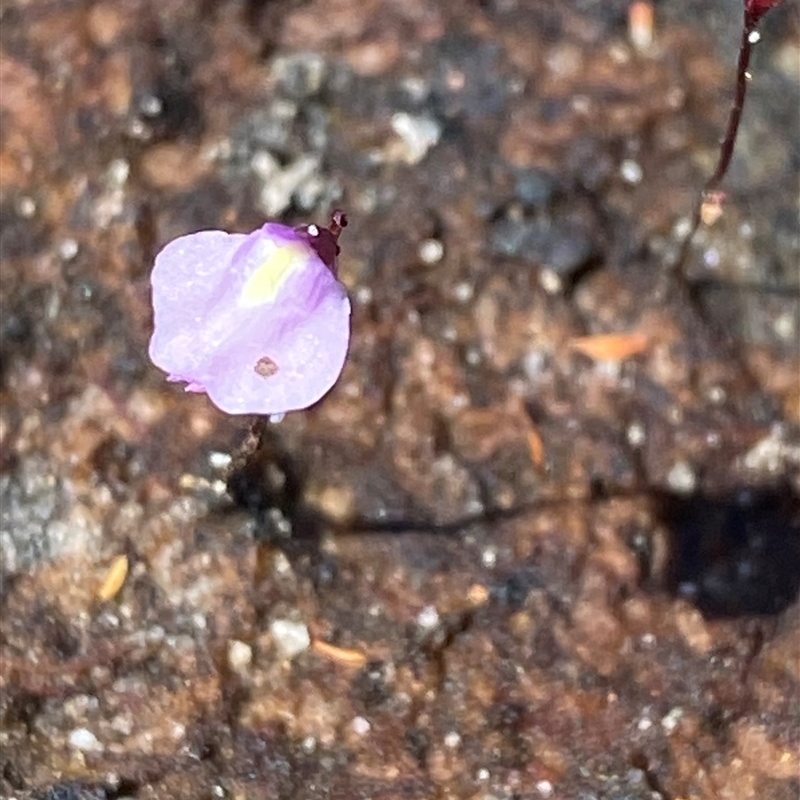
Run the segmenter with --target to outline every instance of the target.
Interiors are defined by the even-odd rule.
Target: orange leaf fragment
[[[122,587],[128,572],[129,563],[126,555],[123,554],[116,557],[112,563],[102,583],[97,592],[98,599],[105,602],[116,596]]]
[[[344,648],[333,645],[322,640],[314,639],[311,645],[311,649],[317,653],[338,663],[346,665],[359,667],[364,665],[367,661],[367,657],[362,651],[352,648]]]
[[[529,454],[532,462],[537,468],[541,468],[544,464],[545,456],[544,445],[541,437],[536,429],[532,428],[528,431],[526,436]]]
[[[620,361],[645,352],[650,344],[650,338],[647,334],[639,332],[602,334],[574,338],[568,342],[570,348],[586,356],[595,361]]]
[[[629,38],[636,49],[641,51],[646,50],[652,45],[654,25],[654,8],[652,3],[640,0],[630,5],[628,11],[628,30]]]

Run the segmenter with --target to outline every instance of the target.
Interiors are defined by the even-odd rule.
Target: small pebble
[[[721,262],[721,256],[719,250],[713,247],[710,247],[703,252],[703,261],[706,267],[710,269],[715,269],[719,267]]]
[[[467,281],[461,281],[453,288],[453,295],[456,301],[460,303],[466,303],[470,301],[474,294],[474,285]]]
[[[267,217],[277,217],[291,206],[293,196],[305,182],[312,178],[318,171],[320,164],[318,156],[303,155],[276,174],[263,186],[259,195],[259,208]]]
[[[514,196],[525,206],[531,208],[544,208],[551,202],[556,186],[555,179],[549,173],[534,168],[520,171],[515,179]]]
[[[37,208],[35,201],[31,197],[25,196],[19,199],[17,207],[18,214],[23,218],[28,219],[32,218],[35,215]]]
[[[564,286],[562,280],[556,272],[549,268],[543,268],[539,274],[539,282],[543,290],[550,295],[556,295],[562,293]]]
[[[273,557],[273,569],[276,575],[288,576],[292,574],[292,570],[291,563],[284,553],[278,550]]]
[[[94,734],[86,728],[77,728],[71,732],[68,738],[69,744],[73,747],[83,752],[102,752],[103,746]]]
[[[797,334],[796,325],[796,318],[794,314],[787,311],[776,317],[773,323],[773,329],[778,337],[786,341],[793,341]]]
[[[476,366],[480,364],[482,360],[482,354],[479,348],[474,347],[470,347],[466,350],[464,358],[467,364],[471,366]]]
[[[142,120],[135,117],[128,123],[127,131],[128,136],[141,142],[145,142],[149,140],[152,135],[152,133]]]
[[[208,457],[209,465],[216,470],[223,470],[228,468],[232,462],[232,458],[230,454],[218,451],[212,451]]]
[[[239,673],[245,672],[252,662],[252,650],[251,646],[244,642],[239,640],[232,640],[228,642],[228,663],[230,667],[234,672]]]
[[[77,255],[79,248],[77,241],[73,239],[63,239],[58,246],[58,253],[61,259],[65,261],[70,261]]]
[[[447,748],[452,749],[456,749],[461,743],[461,737],[458,732],[454,731],[449,731],[444,738],[444,743]]]
[[[163,109],[163,101],[157,96],[150,93],[146,93],[140,98],[139,106],[141,113],[146,117],[154,118],[160,115]]]
[[[419,613],[416,620],[419,627],[425,630],[431,630],[438,626],[440,619],[438,612],[434,606],[430,605],[423,608]]]
[[[253,173],[260,179],[265,182],[271,180],[280,170],[280,164],[268,151],[258,151],[252,157],[250,163],[250,167]]]
[[[586,265],[593,255],[594,245],[589,235],[581,231],[566,226],[562,228],[555,228],[550,239],[547,243],[548,247],[546,263],[562,280],[574,277],[575,273]]]
[[[544,780],[537,782],[536,787],[539,794],[544,798],[548,798],[552,796],[553,792],[553,786],[551,782],[546,780]]]
[[[626,183],[633,185],[639,184],[643,178],[643,171],[641,165],[633,159],[624,159],[620,166],[620,175]]]
[[[186,726],[181,723],[176,722],[172,724],[170,733],[174,741],[179,741],[183,739],[186,734]]]
[[[641,640],[641,645],[646,649],[653,649],[657,642],[656,638],[653,634],[648,632],[642,635]]]
[[[683,709],[680,707],[674,707],[661,719],[661,725],[665,732],[668,734],[672,733],[676,729],[683,714]]]
[[[309,648],[311,641],[308,629],[304,624],[286,620],[274,620],[270,626],[270,632],[274,640],[279,653],[283,659],[289,660]]]
[[[273,63],[272,70],[273,75],[283,90],[293,98],[300,100],[317,94],[322,87],[328,70],[325,61],[318,53],[303,52],[276,58]]]
[[[351,723],[353,731],[358,735],[362,736],[366,735],[371,729],[371,725],[368,720],[361,716],[356,716]]]
[[[529,241],[538,235],[535,225],[530,222],[519,220],[511,215],[497,222],[493,227],[491,235],[491,249],[495,254],[503,256],[522,256],[527,253]]]
[[[107,175],[109,183],[114,187],[120,188],[126,184],[130,174],[130,165],[128,161],[122,158],[118,158],[111,161],[107,170]]]
[[[354,296],[357,303],[362,306],[368,305],[373,300],[373,293],[371,287],[362,284],[355,289]]]
[[[525,373],[529,380],[534,380],[539,379],[546,370],[548,361],[547,354],[540,350],[530,350],[523,358],[522,366]]]
[[[643,424],[638,422],[634,422],[629,425],[626,432],[628,444],[633,447],[640,447],[646,442],[646,430]]]
[[[636,786],[637,785],[644,785],[646,781],[646,775],[643,770],[636,768],[630,768],[627,773],[626,778],[629,784]]]
[[[430,86],[426,81],[419,77],[414,76],[410,76],[401,80],[401,86],[411,100],[416,104],[420,104],[426,100],[430,93]]]
[[[673,227],[673,234],[676,239],[681,240],[685,239],[688,236],[692,229],[692,220],[686,217],[682,217],[677,221]]]
[[[441,261],[444,254],[444,247],[442,242],[436,239],[426,239],[418,246],[418,254],[421,261],[425,264],[431,266]]]
[[[779,426],[775,426],[768,435],[757,442],[744,456],[743,463],[746,469],[769,474],[776,474],[785,468],[787,457],[792,455],[792,449],[785,443],[783,429]]]
[[[707,389],[707,399],[713,404],[718,406],[724,404],[727,398],[727,394],[724,388],[718,385],[714,385]]]
[[[681,494],[690,494],[696,489],[697,483],[697,477],[695,472],[691,466],[685,462],[677,462],[670,470],[667,476],[667,483],[672,490]]]
[[[415,116],[403,112],[399,112],[393,115],[391,122],[392,129],[400,138],[405,146],[402,160],[411,165],[417,164],[423,159],[430,149],[438,143],[441,135],[441,125],[433,119],[423,116]]]

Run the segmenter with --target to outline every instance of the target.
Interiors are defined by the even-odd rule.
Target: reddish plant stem
[[[702,188],[694,205],[689,232],[683,240],[679,254],[674,265],[674,271],[683,278],[685,263],[688,257],[691,244],[701,224],[703,207],[712,192],[716,190],[728,171],[734,151],[742,116],[749,77],[748,70],[754,42],[750,38],[757,29],[758,23],[766,8],[756,12],[745,7],[741,39],[736,74],[736,89],[733,104],[730,111],[725,135],[721,142],[718,160],[714,171]]]
[[[760,384],[741,357],[739,351],[722,328],[707,315],[698,284],[690,280],[686,272],[692,243],[702,223],[704,206],[712,198],[726,174],[731,162],[740,125],[749,78],[748,71],[753,45],[758,38],[751,35],[757,30],[759,20],[768,9],[783,0],[776,0],[760,4],[752,0],[745,0],[742,34],[737,66],[736,89],[728,120],[725,136],[721,141],[718,160],[713,173],[704,184],[698,195],[693,208],[688,232],[682,241],[676,258],[662,276],[661,291],[668,295],[677,292],[676,302],[692,309],[718,346],[720,353],[741,365],[743,376],[753,389],[757,388]]]
[[[749,77],[748,70],[753,44],[751,37],[757,27],[757,20],[752,15],[745,13],[737,69],[737,79],[735,99],[729,117],[726,133],[720,148],[720,155],[716,169],[704,186],[704,193],[708,193],[716,188],[724,177],[731,162],[742,114]]]

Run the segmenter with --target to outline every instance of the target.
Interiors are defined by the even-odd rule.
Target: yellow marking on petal
[[[265,304],[275,300],[279,291],[291,274],[303,265],[308,258],[308,253],[305,247],[294,244],[286,244],[275,248],[245,282],[240,295],[241,304],[246,307],[252,307]]]

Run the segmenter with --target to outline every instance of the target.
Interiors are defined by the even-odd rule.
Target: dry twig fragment
[[[621,361],[646,351],[650,343],[650,337],[646,334],[639,332],[603,334],[573,338],[568,343],[569,347],[595,361]]]
[[[129,566],[128,557],[123,554],[116,557],[112,563],[97,593],[98,599],[104,602],[109,600],[115,597],[121,589],[127,576]]]
[[[654,19],[654,8],[652,3],[638,0],[630,5],[628,11],[628,33],[630,41],[638,51],[647,51],[651,46],[653,41]]]
[[[535,428],[531,428],[528,432],[526,436],[527,443],[530,456],[532,462],[537,468],[541,468],[544,464],[545,458],[544,445],[541,436]]]
[[[349,666],[361,667],[366,663],[367,659],[366,655],[361,651],[353,648],[345,648],[339,647],[315,638],[312,642],[311,649],[315,652],[338,663]]]

